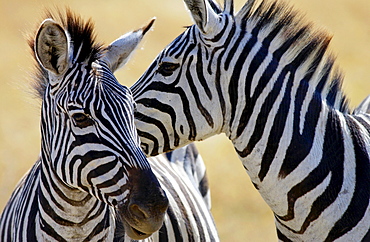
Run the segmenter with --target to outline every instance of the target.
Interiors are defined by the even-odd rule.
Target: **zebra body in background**
[[[278,237],[282,241],[370,241],[370,161],[370,130],[369,97],[351,114],[341,89],[342,77],[334,66],[334,57],[326,51],[331,38],[326,33],[315,31],[310,24],[305,23],[295,11],[283,3],[263,1],[258,6],[254,0],[249,0],[237,14],[233,14],[233,1],[226,0],[223,11],[213,0],[184,0],[195,23],[189,27],[160,53],[144,75],[131,87],[137,106],[135,116],[142,147],[147,154],[154,155],[171,150],[197,140],[202,140],[215,134],[225,133],[231,141],[254,185],[274,213]]]
[[[133,111],[135,106],[130,90],[119,84],[112,73],[124,64],[154,22],[152,20],[147,26],[122,36],[106,48],[96,44],[91,21],[86,22],[67,9],[65,16],[60,12],[56,18],[50,13],[40,26],[35,39],[29,42],[38,62],[35,89],[42,100],[41,121],[42,146],[40,158],[18,184],[0,218],[0,241],[131,241],[132,239],[146,241],[178,241],[192,236],[209,241],[219,241],[207,199],[208,187],[189,171],[184,178],[175,176],[177,163],[188,162],[194,165],[194,173],[203,174],[202,178],[206,180],[205,169],[201,158],[191,146],[178,151],[175,159],[170,160],[164,155],[152,160],[153,170],[140,147],[139,140],[134,123]],[[193,184],[193,180],[197,181],[206,192],[202,194],[201,189]],[[195,151],[194,157],[187,155],[181,160],[181,153],[190,154]],[[177,193],[183,193],[183,198],[173,197]],[[171,183],[164,180],[164,175],[168,179],[172,178]]]

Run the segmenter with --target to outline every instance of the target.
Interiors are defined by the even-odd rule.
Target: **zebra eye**
[[[159,68],[158,68],[157,72],[164,76],[168,76],[172,75],[175,70],[181,65],[177,63],[163,62],[159,64]]]
[[[84,113],[74,113],[72,116],[73,119],[76,126],[80,128],[85,128],[83,127],[91,126],[93,123],[92,119],[86,114]]]

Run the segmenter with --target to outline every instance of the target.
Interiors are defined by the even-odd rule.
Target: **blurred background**
[[[2,211],[16,184],[23,175],[33,164],[38,157],[40,146],[39,120],[40,116],[39,102],[30,95],[29,83],[34,63],[26,41],[28,35],[33,34],[42,20],[44,8],[62,8],[67,6],[87,19],[92,18],[95,23],[98,41],[108,44],[122,34],[146,24],[153,16],[157,17],[154,30],[148,33],[140,48],[125,68],[115,74],[122,84],[129,86],[138,79],[159,52],[179,34],[183,31],[183,27],[193,24],[181,0],[107,0],[103,1],[91,0],[36,0],[30,1],[22,0],[0,0],[0,211]],[[276,241],[275,231],[272,213],[252,185],[230,143],[223,134],[197,143],[197,145],[207,165],[212,194],[213,212],[222,241]],[[291,1],[287,0],[303,13],[307,19],[316,23],[317,27],[326,29],[333,37],[331,49],[337,56],[337,62],[345,74],[344,89],[349,98],[351,107],[358,105],[370,92],[370,16],[370,0],[299,0]],[[243,5],[245,0],[235,0],[236,11]]]

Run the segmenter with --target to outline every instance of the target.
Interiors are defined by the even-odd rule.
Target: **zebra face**
[[[226,88],[227,83],[220,71],[220,59],[225,48],[224,44],[228,37],[221,34],[235,28],[234,21],[230,15],[213,11],[209,1],[204,1],[204,9],[197,9],[191,4],[190,10],[205,16],[192,15],[196,25],[189,27],[160,53],[143,76],[131,87],[137,106],[135,121],[141,139],[143,151],[150,155],[154,155],[169,151],[194,141],[206,138],[223,131],[225,114],[225,102],[220,91]],[[207,23],[201,21],[208,18]],[[184,1],[188,4],[192,1]]]
[[[71,71],[67,71],[62,85],[50,86],[50,90],[47,89],[47,102],[45,113],[51,116],[50,139],[50,151],[52,167],[63,181],[71,186],[90,193],[96,196],[101,200],[111,205],[119,205],[118,201],[122,202],[128,199],[130,178],[128,171],[133,169],[150,170],[149,164],[142,155],[139,148],[136,131],[133,122],[133,114],[134,104],[129,89],[119,85],[104,63],[93,62],[91,66],[77,64]],[[108,196],[107,194],[122,189],[126,190],[116,196]],[[65,149],[60,149],[61,137],[68,144]],[[109,187],[106,192],[100,187]],[[102,185],[106,183],[112,183],[112,185]],[[83,77],[83,79],[74,77]]]
[[[119,85],[112,72],[125,63],[128,58],[152,23],[146,27],[123,36],[114,42],[103,52],[100,47],[91,47],[87,50],[84,42],[78,45],[78,41],[53,20],[47,19],[42,24],[36,36],[34,47],[36,56],[39,62],[45,86],[42,109],[42,149],[45,150],[43,160],[47,160],[45,167],[69,188],[81,191],[114,208],[117,212],[117,216],[124,224],[126,233],[133,239],[143,239],[155,232],[162,226],[164,215],[168,206],[168,201],[144,154],[140,148],[139,140],[134,123],[133,114],[135,106],[130,90],[126,87]]]

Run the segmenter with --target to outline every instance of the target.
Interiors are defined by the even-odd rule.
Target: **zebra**
[[[34,57],[37,62],[34,89],[42,100],[41,117],[41,154],[39,159],[17,185],[0,218],[0,241],[134,241],[180,241],[188,238],[194,241],[219,241],[217,233],[210,210],[209,191],[203,161],[192,145],[167,155],[162,155],[151,159],[150,164],[141,149],[133,117],[135,106],[130,89],[119,84],[112,73],[124,65],[143,37],[152,26],[154,19],[145,26],[122,36],[105,48],[96,42],[92,20],[86,21],[67,8],[66,13],[59,12],[56,16],[49,12],[37,31],[35,39],[29,41],[30,46],[34,51]],[[185,175],[179,178],[177,174]]]
[[[251,181],[274,213],[278,239],[284,241],[370,241],[370,104],[370,96],[355,110],[351,111],[342,89],[342,75],[335,63],[335,57],[327,50],[331,38],[326,32],[315,30],[312,24],[304,21],[298,12],[286,4],[276,1],[262,1],[248,0],[235,15],[232,0],[226,0],[222,9],[214,0],[184,0],[195,24],[190,26],[161,52],[147,70],[131,88],[136,102],[135,121],[144,151],[150,156],[175,149],[191,142],[205,139],[216,134],[223,133],[230,139]]]

